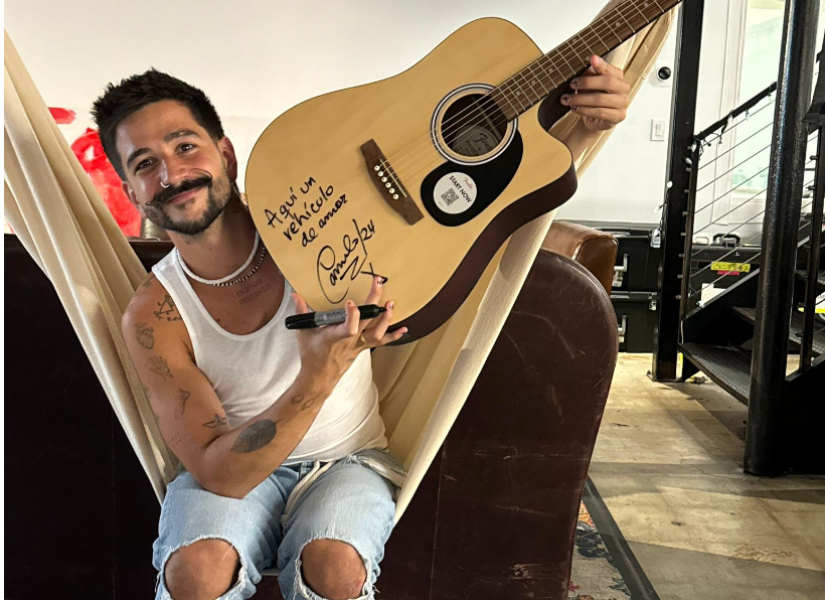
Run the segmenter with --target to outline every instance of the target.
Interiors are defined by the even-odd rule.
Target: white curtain
[[[177,460],[164,444],[120,331],[121,317],[135,289],[145,278],[146,272],[56,125],[7,34],[4,38],[4,210],[6,218],[21,242],[52,282],[103,387],[159,498],[163,496],[166,484],[173,475]]]

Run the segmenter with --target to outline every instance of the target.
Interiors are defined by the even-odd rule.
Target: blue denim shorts
[[[281,590],[286,600],[301,599],[322,600],[303,581],[300,558],[303,547],[315,539],[331,539],[348,543],[361,555],[368,575],[360,599],[372,599],[385,544],[393,527],[396,494],[405,476],[402,464],[385,450],[366,450],[334,462],[306,462],[279,467],[242,499],[221,496],[205,490],[184,468],[168,486],[162,506],[158,537],[153,546],[153,564],[157,570],[156,600],[171,600],[163,575],[165,566],[171,554],[181,547],[203,539],[215,538],[225,540],[235,548],[240,558],[238,580],[217,600],[239,600],[253,596],[265,570],[276,566]]]

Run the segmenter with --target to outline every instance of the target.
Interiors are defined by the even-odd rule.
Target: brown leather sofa
[[[555,252],[572,259],[580,264],[597,278],[609,295],[611,290],[614,272],[614,266],[618,249],[618,242],[612,234],[607,233],[571,222],[555,220],[552,225],[542,245],[544,249]]]
[[[613,265],[609,243],[565,224],[556,223],[544,245],[555,251],[542,251],[465,406],[388,545],[378,586],[388,600],[567,598],[578,507],[617,356],[616,316],[600,282],[609,282]],[[6,295],[6,599],[19,600],[48,598],[151,599],[155,574],[150,559],[161,509],[50,285],[15,237],[5,236]],[[141,242],[134,245],[148,267],[165,251],[161,244]],[[254,598],[280,598],[275,577],[264,577]],[[557,250],[587,262],[599,279]]]

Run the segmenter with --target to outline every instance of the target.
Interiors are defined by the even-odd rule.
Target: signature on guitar
[[[350,283],[364,270],[369,254],[366,243],[375,235],[375,226],[372,218],[365,226],[361,226],[352,218],[353,232],[342,235],[341,244],[337,251],[330,245],[325,245],[319,252],[317,260],[317,272],[318,282],[324,295],[329,302],[336,304],[342,301],[349,291]]]

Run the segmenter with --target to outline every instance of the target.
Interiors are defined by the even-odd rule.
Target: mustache
[[[211,187],[212,183],[212,179],[211,175],[206,174],[202,176],[194,179],[184,181],[177,185],[174,185],[164,189],[153,197],[152,201],[147,202],[148,207],[160,204],[166,204],[174,197],[185,192],[203,187]]]

